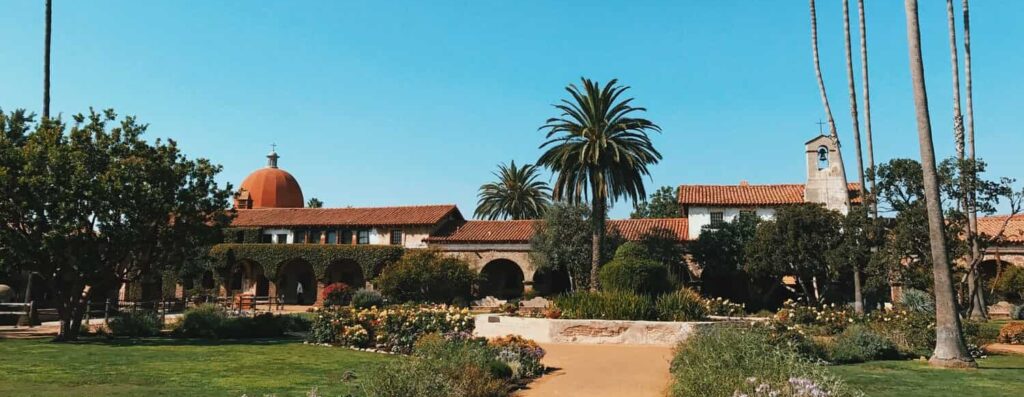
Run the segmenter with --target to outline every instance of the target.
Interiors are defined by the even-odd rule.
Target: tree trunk
[[[936,348],[929,361],[933,366],[952,367],[977,367],[977,363],[967,353],[955,299],[950,266],[947,254],[943,230],[945,225],[940,202],[936,167],[922,57],[917,2],[916,0],[905,0],[909,61],[917,121],[923,180],[929,227],[929,236],[933,268],[936,315]]]
[[[970,34],[969,0],[962,0],[964,39],[964,59],[966,106],[966,148],[969,161],[972,166],[968,175],[969,184],[973,187],[976,180],[976,174],[974,166],[976,161],[973,103]],[[972,254],[977,262],[981,261],[981,253],[980,240],[978,234],[976,196],[976,191],[972,188],[968,193],[968,209],[968,228],[974,232],[970,241]],[[977,295],[972,297],[972,302],[976,302],[982,318],[987,319],[986,308],[981,286],[982,280],[978,275],[976,265],[974,271],[974,279]],[[972,318],[975,315],[972,309]]]
[[[593,221],[592,242],[592,258],[591,263],[590,286],[590,291],[598,291],[600,287],[599,282],[598,274],[602,258],[602,249],[605,232],[605,218],[606,216],[604,199],[595,192],[592,207],[592,212],[591,216]]]
[[[69,285],[62,285],[59,278],[54,284],[54,292],[56,297],[59,322],[60,323],[58,336],[54,339],[55,342],[74,341],[78,339],[82,315],[84,314],[81,308],[83,301],[82,296],[84,288],[79,281],[74,281]]]
[[[870,169],[874,170],[875,164],[873,150],[873,141],[871,125],[868,63],[866,37],[866,26],[864,6],[864,0],[858,0],[859,27],[860,35],[860,47],[862,66],[862,86],[864,106],[867,156]],[[870,204],[874,218],[878,218],[877,205],[873,197],[869,201],[867,197],[863,197],[865,204]],[[870,180],[871,185],[870,192],[874,191],[875,178],[873,171]]]
[[[50,96],[50,60],[51,38],[51,30],[52,0],[46,0],[45,5],[45,28],[44,51],[44,81],[43,104],[43,110],[42,117],[44,120],[49,118]]]
[[[817,32],[816,13],[815,0],[810,0],[810,11],[813,59],[815,72],[820,93],[829,126],[830,133],[830,137],[836,145],[839,170],[843,180],[843,185],[846,186],[846,177],[845,168],[840,147],[840,143],[834,119],[831,110],[821,72],[819,58]],[[847,193],[844,198],[845,204],[849,207],[849,198]]]
[[[859,194],[862,200],[866,197],[865,192],[865,178],[861,146],[859,122],[858,109],[853,68],[849,10],[849,0],[843,0],[844,31],[846,58],[846,67],[850,100],[851,117],[856,157],[859,186]],[[857,263],[854,272],[854,308],[856,313],[860,314],[864,313],[859,271],[863,264]]]

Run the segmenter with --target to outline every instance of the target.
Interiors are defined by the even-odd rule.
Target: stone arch
[[[541,269],[536,271],[533,277],[533,287],[536,292],[541,295],[557,295],[571,290],[571,283],[567,272],[560,269]]]
[[[200,277],[200,287],[204,289],[211,290],[215,288],[215,280],[214,275],[212,271],[204,271]]]
[[[229,270],[226,279],[226,289],[229,294],[246,294],[258,296],[268,296],[270,292],[270,281],[265,275],[263,267],[260,263],[249,259],[240,259],[234,263]]]
[[[349,287],[357,289],[365,287],[366,279],[364,276],[362,267],[356,262],[348,259],[341,259],[330,263],[325,269],[322,279],[326,284],[341,282],[346,283]]]
[[[291,259],[280,264],[277,278],[278,293],[286,304],[294,304],[311,305],[316,302],[318,294],[318,287],[316,274],[312,265],[307,261],[300,259]],[[298,292],[298,287],[301,283],[302,289],[301,297]]]
[[[481,278],[479,289],[481,296],[494,296],[500,299],[509,299],[522,297],[524,290],[524,273],[519,265],[515,262],[508,259],[501,258],[489,261],[480,270]]]

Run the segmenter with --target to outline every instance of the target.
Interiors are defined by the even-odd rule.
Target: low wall
[[[475,335],[489,338],[514,334],[542,343],[610,344],[656,345],[671,346],[683,341],[699,328],[712,326],[723,322],[677,322],[643,321],[587,320],[577,320],[515,317],[495,314],[482,314],[475,317]]]

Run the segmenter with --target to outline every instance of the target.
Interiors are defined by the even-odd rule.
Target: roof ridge
[[[240,210],[250,211],[271,210],[355,210],[378,209],[407,208],[416,208],[445,207],[449,208],[454,207],[458,207],[454,204],[425,204],[421,205],[411,205],[389,206],[357,207],[324,207],[318,208],[300,207],[264,208],[242,209],[237,209]]]

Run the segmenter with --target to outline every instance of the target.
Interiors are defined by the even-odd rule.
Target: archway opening
[[[524,275],[520,267],[513,261],[506,259],[497,259],[485,264],[481,271],[481,278],[479,291],[481,296],[493,296],[500,299],[507,299],[518,298],[522,296],[524,291]]]
[[[228,289],[231,294],[246,294],[260,296],[267,296],[269,293],[269,279],[264,275],[263,268],[259,263],[248,260],[241,260],[235,264],[232,268],[228,278]]]
[[[349,260],[341,260],[331,263],[326,269],[325,280],[327,284],[341,282],[346,284],[351,288],[355,289],[364,288],[366,281],[362,269],[356,262]]]
[[[533,282],[534,289],[538,294],[547,296],[560,294],[569,291],[571,287],[570,279],[566,271],[561,270],[545,269],[541,269],[534,273]]]
[[[286,262],[281,266],[278,277],[278,293],[286,304],[312,305],[316,302],[317,292],[317,284],[315,274],[311,264],[301,259],[297,259]]]

